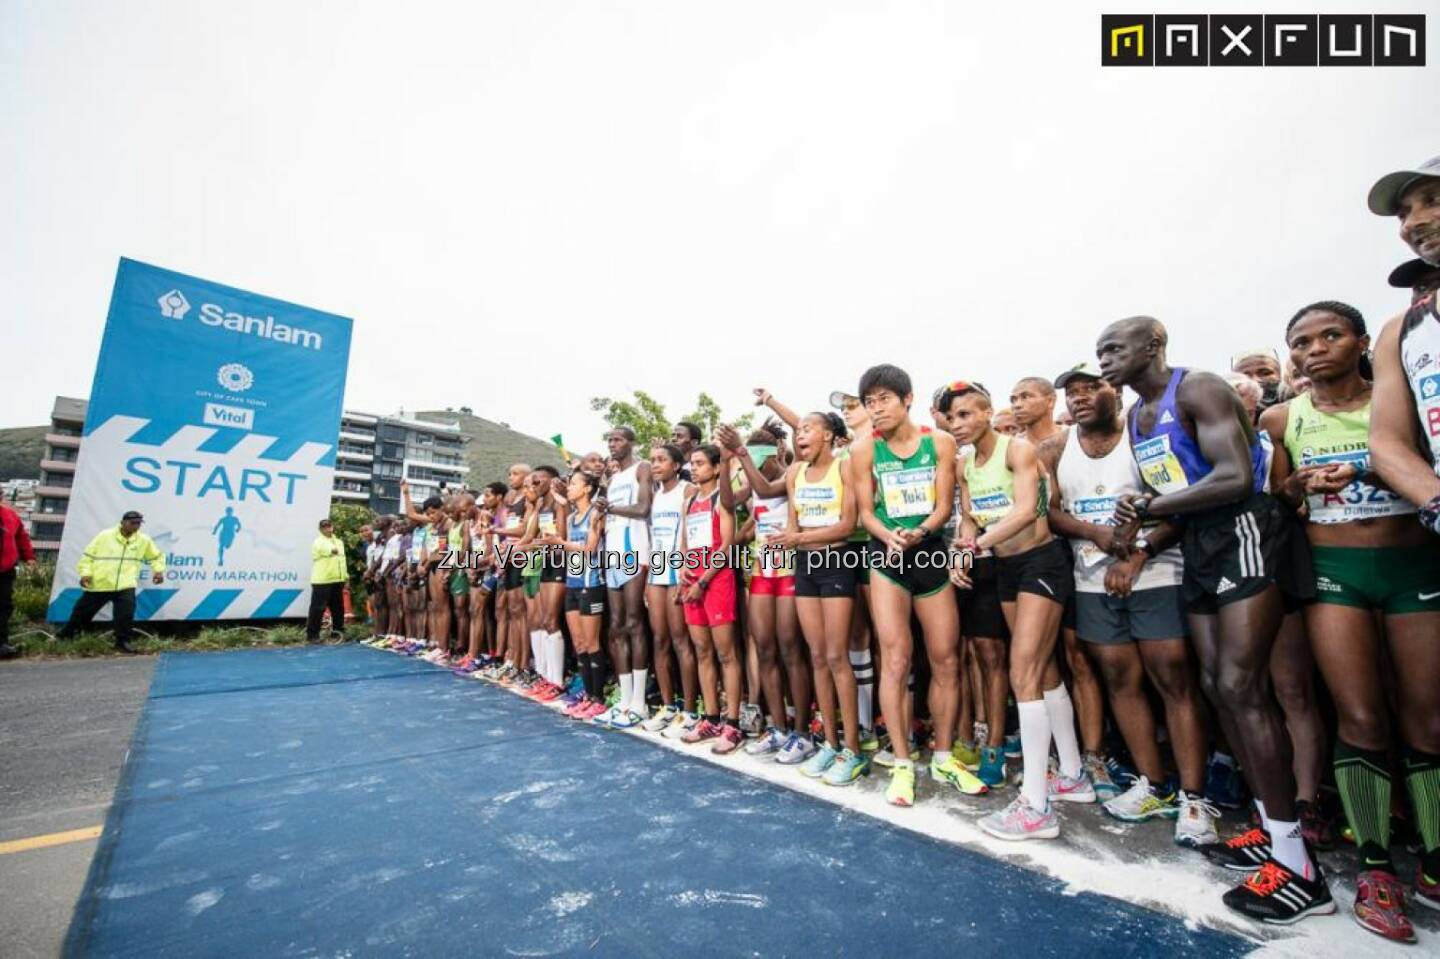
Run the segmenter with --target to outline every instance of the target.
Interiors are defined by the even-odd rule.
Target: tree
[[[635,433],[637,445],[647,447],[656,442],[668,442],[671,431],[671,424],[665,414],[664,406],[646,392],[638,390],[633,393],[634,401],[616,400],[606,397],[595,397],[590,400],[591,409],[600,413],[611,429],[627,427]]]
[[[373,523],[373,515],[369,508],[353,504],[336,502],[331,504],[330,517],[336,536],[340,538],[345,548],[347,575],[352,597],[357,609],[361,608],[363,594],[361,579],[365,570],[365,544],[360,541],[360,526]]]
[[[727,422],[743,433],[752,427],[755,415],[753,411],[728,420],[723,417],[719,404],[707,393],[702,391],[697,398],[695,411],[682,418],[685,421],[693,423],[700,427],[703,437],[708,439],[720,423]]]

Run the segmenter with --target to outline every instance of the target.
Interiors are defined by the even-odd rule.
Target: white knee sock
[[[556,631],[547,634],[547,641],[549,648],[550,667],[552,672],[551,681],[557,685],[563,685],[564,679],[564,638],[562,632]]]
[[[543,675],[544,664],[545,660],[543,650],[543,630],[530,630],[529,636],[532,653],[532,668]]]
[[[635,669],[632,673],[632,695],[627,705],[629,711],[642,715],[647,715],[646,699],[648,676],[648,669]]]
[[[616,709],[623,711],[628,707],[632,694],[632,674],[628,672],[618,674],[618,681],[620,689],[620,696],[616,704]]]
[[[870,649],[857,651],[853,650],[849,651],[849,658],[855,678],[857,689],[859,725],[863,728],[868,729],[874,726],[874,698],[875,676]]]
[[[1055,688],[1044,692],[1044,701],[1050,723],[1051,733],[1059,759],[1061,774],[1068,778],[1073,778],[1079,775],[1082,769],[1082,762],[1075,729],[1073,704],[1066,687],[1062,683]]]
[[[1023,775],[1022,793],[1033,810],[1042,811],[1048,809],[1048,791],[1047,776],[1051,737],[1050,719],[1044,699],[1017,703],[1023,754]]]

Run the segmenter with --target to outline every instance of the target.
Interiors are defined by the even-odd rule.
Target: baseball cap
[[[847,403],[859,403],[861,398],[843,391],[838,390],[832,392],[829,397],[830,405],[835,409],[841,411],[845,410]]]
[[[1101,373],[1096,365],[1088,360],[1074,366],[1057,377],[1053,382],[1054,389],[1063,390],[1072,380],[1080,378],[1096,380],[1097,381],[1102,379]]]
[[[143,515],[137,511],[131,510],[126,512],[121,516],[122,521],[143,521]]]
[[[1417,258],[1406,262],[1395,268],[1388,277],[1388,284],[1393,287],[1403,289],[1411,289],[1435,272],[1440,271],[1440,266],[1434,266],[1421,259]]]
[[[1413,168],[1392,172],[1381,177],[1372,187],[1368,196],[1368,206],[1373,213],[1383,216],[1393,216],[1399,212],[1399,201],[1404,192],[1418,180],[1429,177],[1440,177],[1440,156],[1436,156]]]

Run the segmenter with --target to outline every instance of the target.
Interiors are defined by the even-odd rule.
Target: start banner
[[[48,614],[50,621],[65,621],[81,592],[76,565],[89,541],[133,509],[145,515],[142,531],[153,539],[168,565],[163,586],[151,586],[149,569],[143,571],[137,597],[137,620],[261,619],[305,615],[312,543],[319,520],[328,515],[352,324],[349,319],[122,258],[117,275],[91,393]]]

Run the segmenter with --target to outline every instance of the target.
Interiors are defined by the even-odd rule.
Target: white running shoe
[[[761,736],[745,746],[744,750],[747,755],[756,756],[772,755],[780,752],[786,742],[785,737],[775,726],[769,726]]]
[[[1130,788],[1123,793],[1103,803],[1103,810],[1111,816],[1122,821],[1136,823],[1159,817],[1169,818],[1175,816],[1179,810],[1174,798],[1158,795],[1146,776],[1139,775]]]
[[[673,705],[667,705],[659,710],[651,717],[641,724],[641,728],[648,732],[661,732],[669,726],[679,712]]]
[[[1176,844],[1189,848],[1195,848],[1219,842],[1216,823],[1220,815],[1218,808],[1200,796],[1187,793],[1183,790],[1178,790],[1177,795],[1179,810],[1176,820],[1174,839]]]

